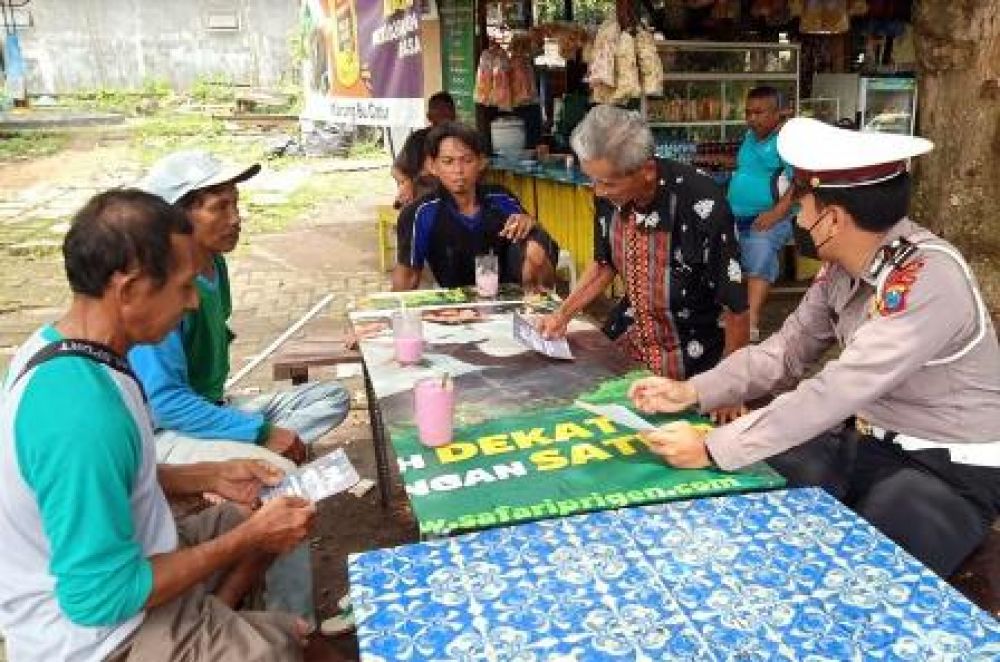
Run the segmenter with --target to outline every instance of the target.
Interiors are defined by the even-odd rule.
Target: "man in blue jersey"
[[[0,540],[0,624],[12,660],[124,660],[177,659],[245,662],[251,659],[301,660],[301,642],[309,626],[293,614],[234,612],[274,556],[301,544],[314,519],[315,507],[303,499],[277,497],[249,516],[232,503],[212,508],[175,523],[165,496],[216,492],[234,503],[254,505],[262,485],[280,481],[281,471],[259,460],[240,460],[169,467],[157,466],[152,429],[142,388],[123,357],[132,345],[160,341],[197,302],[191,227],[185,216],[158,198],[136,190],[116,190],[96,195],[77,214],[63,244],[66,273],[74,296],[68,311],[56,322],[42,327],[14,355],[0,394]]]
[[[487,166],[486,151],[476,130],[456,122],[448,122],[434,128],[428,134],[426,148],[431,170],[440,183],[436,191],[416,200],[401,211],[397,225],[397,263],[392,274],[393,290],[412,290],[419,286],[425,264],[429,266],[438,285],[448,288],[475,285],[475,256],[491,252],[498,256],[500,283],[515,283],[530,288],[552,285],[559,250],[557,244],[524,211],[519,201],[504,187],[480,184],[479,179]]]
[[[780,93],[770,85],[752,88],[748,95],[745,110],[748,128],[737,156],[737,166],[729,185],[728,198],[738,229],[742,265],[747,284],[751,338],[755,343],[759,338],[759,318],[771,285],[779,275],[779,253],[792,236],[792,222],[790,217],[792,198],[786,186],[788,168],[779,155],[777,148],[777,137],[782,122]]]

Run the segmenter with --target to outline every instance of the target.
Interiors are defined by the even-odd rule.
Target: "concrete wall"
[[[166,80],[178,89],[187,89],[196,79],[214,75],[237,83],[270,86],[296,75],[291,57],[290,38],[298,23],[299,0],[32,0],[28,6],[33,26],[19,31],[28,72],[29,94],[56,93],[103,88],[138,88],[148,80]],[[209,30],[210,16],[234,15],[239,17],[240,29],[231,31]]]

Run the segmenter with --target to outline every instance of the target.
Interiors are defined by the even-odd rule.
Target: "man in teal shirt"
[[[75,217],[63,244],[65,270],[74,296],[69,309],[54,323],[43,326],[16,351],[0,390],[0,541],[0,625],[11,661],[175,660],[244,662],[254,659],[301,660],[300,640],[307,625],[290,614],[234,612],[250,585],[260,577],[272,557],[302,543],[315,516],[315,507],[306,500],[279,496],[249,516],[228,502],[175,522],[165,497],[215,492],[238,504],[250,505],[257,500],[262,485],[280,481],[280,469],[248,459],[180,466],[158,466],[145,396],[123,356],[133,344],[159,341],[197,301],[190,223],[179,212],[156,197],[136,190],[115,190],[95,195]]]
[[[748,95],[745,110],[748,128],[737,156],[737,166],[729,185],[728,198],[738,229],[742,266],[747,282],[751,331],[751,340],[758,341],[760,313],[771,285],[779,275],[778,255],[792,235],[791,215],[792,199],[787,187],[787,165],[780,158],[777,148],[777,136],[782,122],[780,93],[774,87],[762,86],[751,89]]]

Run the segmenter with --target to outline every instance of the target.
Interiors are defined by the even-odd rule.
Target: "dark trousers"
[[[951,463],[946,450],[905,451],[895,444],[859,434],[850,427],[842,431],[828,433],[768,460],[769,464],[786,478],[792,487],[818,486],[825,489],[942,577],[948,577],[985,538],[1000,509],[1000,469]]]

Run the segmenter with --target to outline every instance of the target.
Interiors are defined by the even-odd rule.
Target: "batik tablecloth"
[[[917,660],[994,661],[1000,659],[1000,624],[820,489],[806,489],[731,496],[595,513],[493,530],[351,556],[349,573],[363,660],[562,661],[657,660]]]

